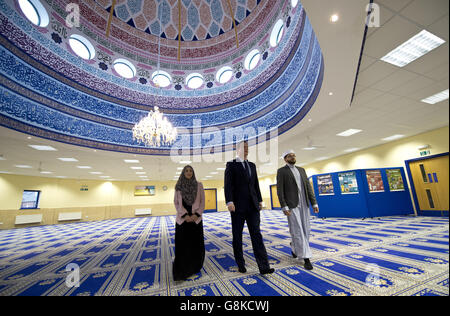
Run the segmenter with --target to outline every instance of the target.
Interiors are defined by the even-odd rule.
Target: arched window
[[[115,71],[120,75],[125,78],[130,79],[134,77],[136,73],[136,69],[132,63],[125,59],[119,58],[121,59],[116,59],[113,64]]]
[[[95,50],[93,46],[90,42],[90,41],[83,37],[83,36],[76,34],[74,34],[69,37],[69,42],[70,46],[75,53],[80,57],[87,60],[93,59],[95,56]]]
[[[46,27],[49,23],[49,17],[47,11],[39,0],[18,0],[20,8],[29,21],[36,25],[40,27]]]
[[[272,30],[270,37],[270,43],[271,47],[274,47],[278,45],[283,35],[284,27],[284,23],[282,19],[279,19],[275,24]]]
[[[231,79],[233,75],[233,71],[231,67],[229,66],[223,66],[216,74],[216,79],[219,83],[223,84],[227,82]]]
[[[192,89],[196,89],[202,86],[204,82],[203,76],[201,74],[197,73],[193,73],[189,75],[188,75],[186,79],[186,83],[188,87]]]
[[[244,67],[248,70],[251,70],[255,68],[258,64],[260,60],[261,56],[261,55],[258,49],[254,49],[249,53],[245,59],[244,63]]]
[[[172,81],[172,79],[169,73],[165,72],[166,71],[156,70],[152,75],[152,80],[156,86],[161,87],[166,87],[170,85]]]

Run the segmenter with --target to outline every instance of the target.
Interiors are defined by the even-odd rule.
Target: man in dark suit
[[[283,213],[288,217],[289,230],[292,238],[291,248],[292,246],[292,254],[295,259],[298,256],[304,260],[304,265],[305,269],[309,270],[313,269],[310,259],[312,255],[309,244],[310,225],[309,214],[309,206],[311,205],[315,213],[319,212],[318,206],[316,200],[313,190],[304,169],[295,165],[296,161],[296,155],[291,149],[282,155],[287,165],[277,170],[277,193]]]
[[[242,234],[244,225],[246,221],[250,235],[255,258],[261,274],[273,273],[274,269],[270,268],[267,255],[260,229],[260,214],[259,212],[262,207],[262,199],[255,164],[247,161],[248,151],[248,143],[245,141],[239,143],[237,147],[237,158],[227,163],[225,173],[225,183],[224,187],[225,193],[225,199],[231,215],[233,240],[233,250],[235,259],[240,273],[246,272],[242,246]]]

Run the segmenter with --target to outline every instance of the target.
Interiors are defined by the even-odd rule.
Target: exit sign
[[[420,151],[420,155],[421,157],[424,156],[430,155],[430,150],[422,150],[424,151]]]

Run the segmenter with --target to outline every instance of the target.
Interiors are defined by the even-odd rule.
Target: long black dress
[[[173,264],[173,276],[175,281],[183,280],[194,274],[198,273],[203,266],[205,251],[202,220],[197,224],[194,222],[185,222],[180,225],[176,223],[175,232],[175,258]],[[187,211],[190,217],[192,214],[192,206],[186,204],[184,200],[182,200],[183,206]]]

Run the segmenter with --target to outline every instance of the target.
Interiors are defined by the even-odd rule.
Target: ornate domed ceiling
[[[75,145],[128,153],[168,155],[172,148],[187,148],[194,153],[199,149],[213,147],[215,151],[223,151],[241,136],[259,141],[284,132],[299,123],[313,105],[320,89],[323,77],[323,63],[322,52],[303,8],[297,1],[225,0],[22,0],[33,4],[40,3],[48,16],[48,25],[41,16],[36,26],[27,18],[18,0],[0,0],[0,125],[29,134]],[[134,140],[130,129],[156,105],[178,129],[179,134],[174,146],[148,147]],[[79,57],[69,41],[76,36],[85,40],[85,47],[91,49],[86,60]],[[130,66],[131,76],[126,79],[118,73],[115,67],[119,60]],[[153,79],[156,71],[165,73],[170,80],[167,86],[156,85]],[[188,79],[194,74],[203,80],[198,88],[190,88]],[[226,82],[220,79],[220,69],[228,69],[229,78]]]

